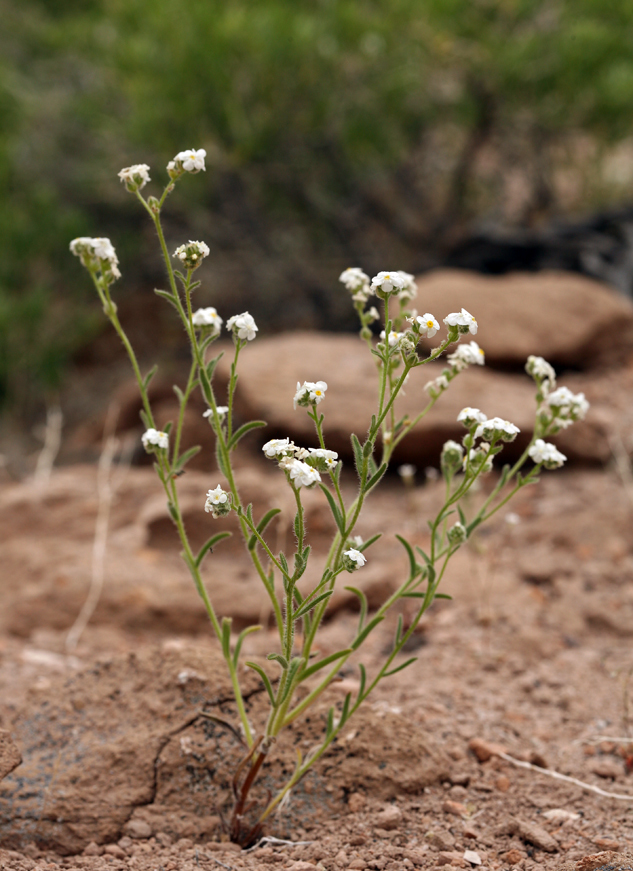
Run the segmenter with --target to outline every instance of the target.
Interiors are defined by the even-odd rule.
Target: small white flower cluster
[[[338,465],[338,453],[322,448],[311,448],[307,449],[297,446],[288,438],[271,440],[264,444],[262,449],[266,457],[270,459],[277,459],[280,468],[288,473],[295,486],[301,486],[308,487],[321,481],[320,472],[333,473]]]
[[[485,353],[474,340],[469,343],[458,346],[452,353],[447,356],[447,361],[451,368],[444,368],[441,375],[426,383],[424,387],[432,399],[437,399],[448,387],[453,378],[471,365],[485,365]]]
[[[516,425],[499,417],[488,419],[486,415],[477,408],[466,407],[458,413],[457,421],[462,423],[469,431],[464,440],[464,445],[467,450],[466,456],[462,462],[463,470],[470,474],[486,473],[492,469],[493,456],[501,450],[500,442],[513,442],[520,431]],[[454,474],[457,465],[456,448],[461,448],[454,442],[446,442],[442,456],[442,467],[448,469]],[[474,445],[477,438],[482,440],[479,445]]]
[[[192,322],[195,327],[203,329],[206,335],[215,336],[219,335],[223,321],[223,319],[218,315],[217,310],[213,307],[198,308],[192,315]]]
[[[466,309],[462,308],[460,312],[450,313],[444,320],[445,325],[449,328],[449,336],[451,331],[456,335],[464,335],[468,333],[475,335],[478,329],[478,325],[476,319]]]
[[[108,238],[79,237],[71,241],[70,246],[71,253],[79,258],[83,266],[90,270],[99,269],[107,281],[120,278],[121,274],[118,268],[118,260],[115,249]]]
[[[235,315],[228,319],[226,326],[228,330],[232,332],[234,340],[251,341],[255,339],[258,328],[252,316],[247,312],[237,315]]]
[[[176,180],[185,172],[194,174],[206,170],[205,164],[206,150],[202,149],[192,149],[180,152],[167,164],[167,172],[172,180]]]
[[[308,407],[314,404],[319,404],[325,397],[325,393],[327,389],[327,383],[323,381],[312,382],[304,381],[303,384],[297,381],[297,387],[293,402],[295,411],[297,406]]]
[[[343,553],[343,558],[342,563],[345,570],[351,573],[355,571],[366,564],[366,558],[362,552],[354,548],[350,548]]]
[[[230,498],[228,493],[222,489],[219,484],[213,489],[208,491],[205,504],[205,511],[212,514],[213,519],[229,514],[232,507]]]
[[[154,453],[158,449],[167,450],[169,446],[168,434],[164,432],[156,430],[155,428],[149,428],[143,435],[141,439],[145,450],[149,453]]]
[[[365,303],[374,292],[383,299],[392,294],[397,294],[402,301],[414,299],[417,295],[417,287],[413,275],[403,271],[387,272],[380,272],[370,280],[368,275],[361,269],[357,267],[349,267],[340,274],[339,279],[351,294],[354,302]]]
[[[405,334],[404,332],[399,332],[392,330],[389,334],[388,341],[389,347],[393,348],[399,345]],[[383,329],[380,334],[380,340],[385,341],[386,337],[386,333]]]
[[[180,245],[174,252],[173,256],[181,261],[186,268],[190,270],[194,270],[200,266],[203,259],[209,255],[210,251],[209,247],[203,242],[190,240],[188,243]]]
[[[553,444],[545,442],[543,439],[537,439],[529,450],[529,455],[533,462],[538,465],[542,464],[547,469],[553,469],[561,467],[568,458],[559,451]]]
[[[137,164],[123,169],[118,173],[118,177],[126,186],[127,190],[133,193],[140,190],[151,180],[149,174],[150,167],[145,164]]]
[[[222,421],[228,412],[228,406],[216,406],[216,410],[219,418]],[[204,411],[202,416],[207,419],[212,418],[213,413],[213,409],[208,409]]]
[[[526,371],[536,382],[538,387],[537,398],[539,405],[537,415],[543,434],[553,435],[570,426],[576,421],[584,419],[589,408],[589,403],[586,399],[584,393],[575,394],[566,387],[557,387],[555,371],[551,365],[541,357],[530,355],[526,364]]]

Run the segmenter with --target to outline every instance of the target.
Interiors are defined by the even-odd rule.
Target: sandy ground
[[[631,494],[612,469],[574,469],[544,474],[540,486],[527,488],[511,506],[514,517],[501,514],[457,555],[444,588],[454,599],[435,603],[411,642],[418,662],[385,682],[297,791],[288,809],[271,823],[269,835],[295,843],[264,841],[248,853],[227,842],[220,820],[229,795],[230,767],[238,752],[228,730],[199,714],[216,706],[229,721],[233,715],[225,676],[198,600],[156,505],[159,491],[150,469],[132,468],[121,477],[111,513],[104,590],[92,622],[71,654],[65,648],[66,635],[87,593],[97,504],[95,468],[79,466],[55,472],[47,490],[34,495],[28,484],[6,485],[0,504],[4,579],[0,647],[1,727],[10,730],[25,759],[0,788],[0,868],[171,871],[220,868],[341,869],[385,869],[455,867],[494,869],[626,868],[633,842],[633,551]],[[439,483],[426,483],[407,493],[398,480],[388,480],[365,513],[360,532],[385,531],[365,587],[375,602],[389,590],[405,562],[392,533],[401,531],[423,545],[427,516],[440,497]],[[241,548],[231,545],[210,570],[209,591],[237,621],[250,619],[252,580]],[[358,686],[358,659],[291,739],[310,747],[330,707]],[[345,645],[357,618],[351,599],[341,596],[323,633],[322,650]],[[388,650],[396,618],[378,627],[360,658],[371,673]],[[249,714],[256,725],[265,716],[258,681],[249,677]],[[325,547],[327,525],[316,502],[310,518],[317,554]],[[265,655],[274,640],[268,629],[248,639],[248,656]],[[270,782],[290,768],[285,744],[271,762]],[[252,461],[252,488],[270,472]],[[209,476],[192,472],[189,487],[203,487]],[[551,777],[553,771],[580,780],[585,786]],[[592,862],[585,858],[603,851],[615,853]]]

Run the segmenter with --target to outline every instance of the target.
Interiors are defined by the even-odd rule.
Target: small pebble
[[[446,813],[452,814],[458,816],[465,816],[467,813],[466,807],[461,803],[456,801],[450,800],[445,800],[442,804],[442,810]]]

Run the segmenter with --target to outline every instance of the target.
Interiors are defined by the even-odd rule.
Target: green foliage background
[[[68,254],[68,241],[76,235],[109,235],[118,249],[123,273],[121,302],[140,294],[144,301],[162,278],[151,235],[138,208],[115,177],[120,167],[146,161],[158,180],[168,159],[185,147],[207,148],[207,174],[185,180],[170,203],[167,233],[175,245],[188,238],[203,238],[211,248],[201,303],[217,304],[225,317],[247,307],[264,326],[347,327],[336,284],[337,271],[347,265],[415,270],[430,265],[475,217],[530,224],[566,206],[556,181],[560,167],[580,166],[575,207],[608,203],[623,193],[596,173],[603,152],[630,135],[633,112],[633,4],[628,0],[328,0],[27,0],[0,0],[0,191],[0,398],[28,404],[40,391],[58,384],[66,364],[101,328],[100,312],[76,261]],[[520,170],[526,191],[520,210],[506,214],[507,179]],[[578,142],[590,143],[579,158]]]

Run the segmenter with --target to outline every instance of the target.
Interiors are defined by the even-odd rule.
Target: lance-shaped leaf
[[[320,482],[319,487],[325,495],[327,499],[333,516],[340,533],[344,535],[345,527],[344,519],[337,505],[333,496],[327,486]]]
[[[384,620],[384,616],[375,616],[364,628],[357,636],[351,646],[354,650],[358,649],[372,630]]]
[[[304,601],[298,609],[294,613],[293,617],[296,621],[298,619],[311,610],[319,603],[324,601],[331,597],[334,591],[333,590],[324,592],[312,599]]]
[[[277,514],[281,513],[281,509],[273,508],[267,512],[257,525],[257,530],[260,535],[261,536],[269,523]],[[255,547],[258,541],[257,536],[253,533],[248,542],[248,548],[251,552]]]
[[[199,567],[207,553],[212,551],[213,547],[225,538],[231,537],[232,533],[228,531],[222,531],[210,537],[201,548],[195,559],[195,565]]]
[[[263,682],[270,699],[271,704],[273,708],[277,707],[271,683],[269,678],[263,668],[256,663],[246,660],[245,665],[258,673]]]
[[[363,462],[363,457],[362,448],[356,435],[353,432],[350,437],[353,450],[355,466],[359,478],[361,477]]]
[[[378,469],[372,476],[369,480],[365,486],[365,493],[369,492],[381,479],[384,475],[387,469],[387,463],[383,463]]]
[[[386,677],[395,674],[400,671],[407,667],[411,664],[417,661],[417,657],[413,657],[403,663],[384,673],[383,677]]]
[[[368,601],[366,595],[361,589],[351,586],[347,586],[344,588],[357,596],[360,602],[360,612],[358,632],[362,631],[368,610]]]
[[[237,669],[239,662],[239,657],[244,639],[250,634],[251,634],[264,628],[260,625],[247,626],[239,635],[233,652],[233,666]]]
[[[145,376],[143,379],[143,388],[146,392],[150,383],[158,368],[158,364],[155,364]]]
[[[154,293],[160,297],[168,301],[175,309],[179,311],[179,307],[172,293],[162,290],[158,289],[154,289]]]
[[[220,354],[211,360],[207,363],[205,369],[205,373],[209,382],[211,381],[214,373],[215,369],[223,356],[225,352],[221,352]]]
[[[176,462],[174,466],[174,472],[179,472],[183,469],[187,462],[201,450],[201,446],[198,445],[193,447],[182,453]]]
[[[348,648],[330,655],[322,659],[311,665],[301,673],[301,679],[302,681],[310,677],[315,673],[330,664],[352,653],[352,648]]]
[[[233,435],[228,445],[229,449],[235,448],[240,440],[250,431],[259,428],[267,426],[267,422],[256,420],[244,424],[238,428]]]

